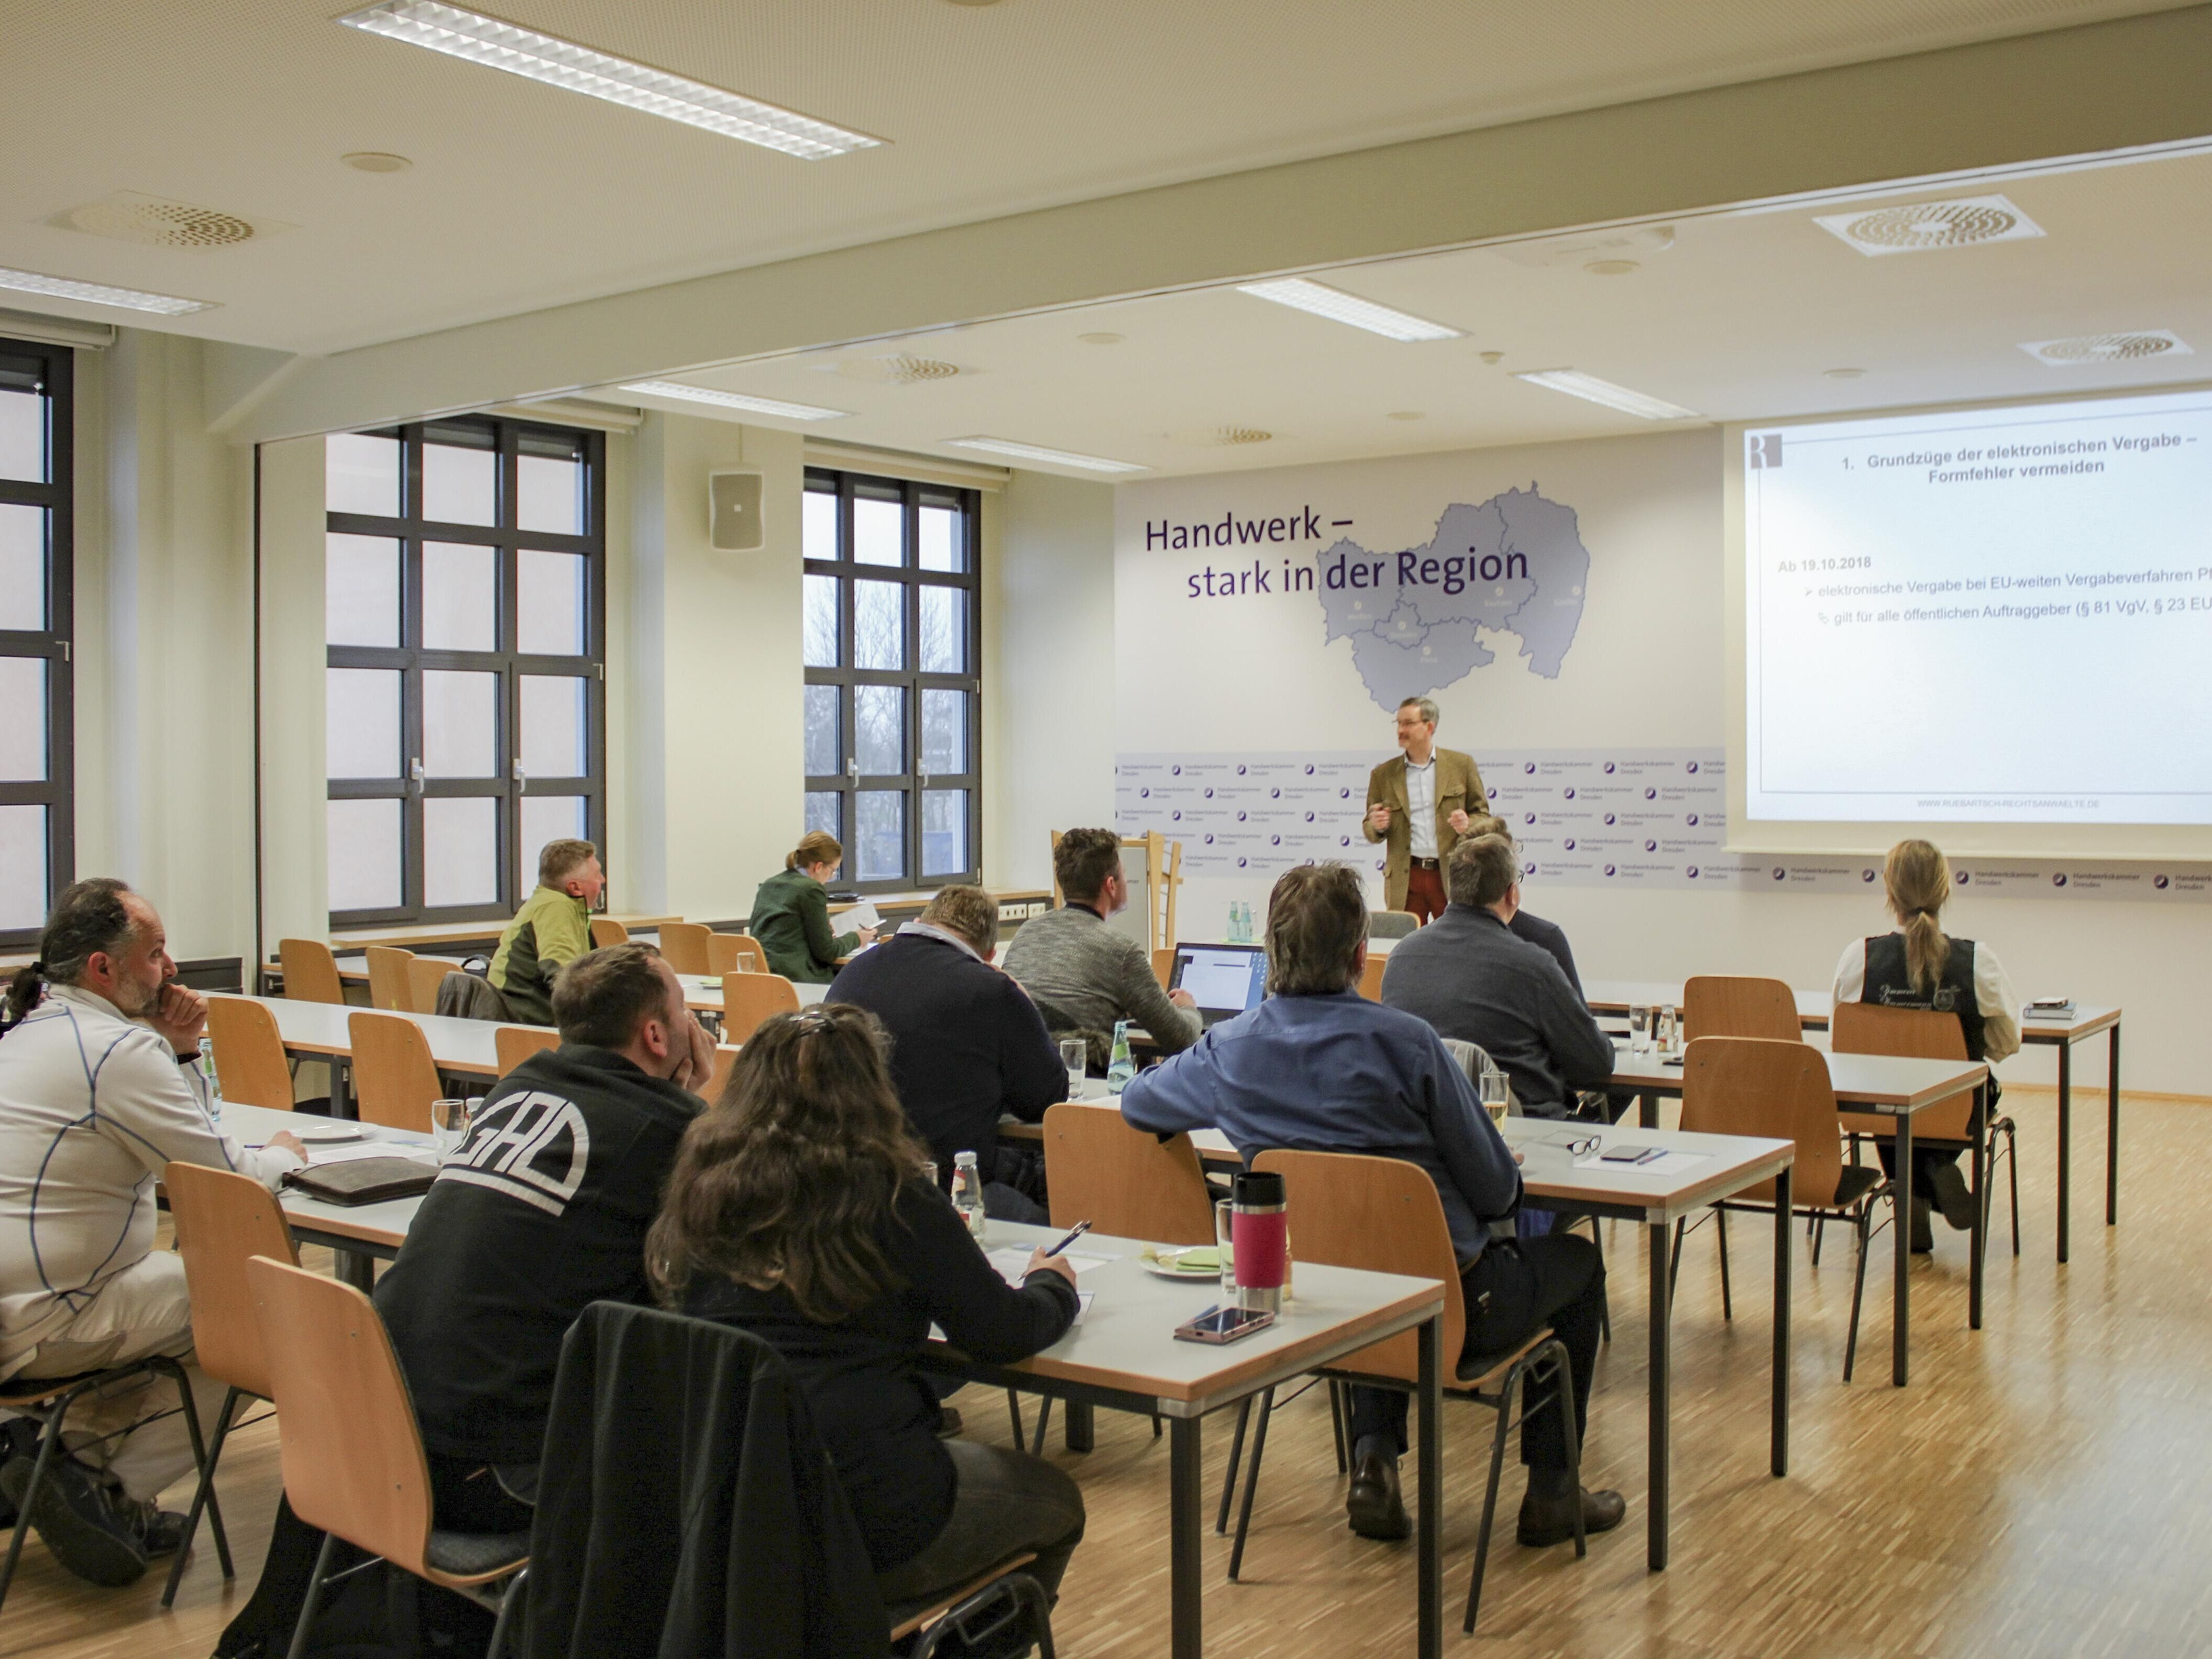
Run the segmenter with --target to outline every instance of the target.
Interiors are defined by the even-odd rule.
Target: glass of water
[[[1662,1054],[1671,1055],[1680,1050],[1680,1023],[1676,1007],[1673,1005],[1662,1005],[1657,1011],[1656,1030],[1656,1047]]]
[[[1080,1100],[1087,1067],[1087,1044],[1081,1037],[1060,1040],[1058,1045],[1060,1056],[1068,1076],[1066,1100]]]
[[[1217,1240],[1221,1287],[1225,1306],[1232,1303],[1237,1289],[1234,1264],[1233,1221],[1235,1206],[1233,1200],[1222,1200],[1216,1202]]]
[[[1502,1072],[1493,1067],[1486,1067],[1480,1073],[1479,1080],[1480,1097],[1482,1106],[1494,1125],[1502,1128],[1508,1113],[1509,1094],[1508,1080]]]
[[[1632,1005],[1629,1011],[1629,1016],[1632,1052],[1639,1054],[1650,1053],[1653,1043],[1653,1010],[1649,1005]]]
[[[471,1102],[465,1099],[439,1099],[432,1103],[433,1147],[441,1160],[456,1151],[465,1137],[470,1121]]]

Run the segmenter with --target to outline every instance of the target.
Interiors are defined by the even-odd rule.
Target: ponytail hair
[[[1927,841],[1916,839],[1899,842],[1889,851],[1884,868],[1884,883],[1889,907],[1905,929],[1908,975],[1916,992],[1932,991],[1940,981],[1949,956],[1950,944],[1937,918],[1951,891],[1952,874],[1944,853]]]
[[[797,847],[786,859],[786,870],[795,870],[818,864],[836,865],[842,862],[844,849],[835,837],[824,831],[814,830],[803,836]]]
[[[60,895],[41,934],[37,960],[12,975],[4,995],[7,1022],[11,1024],[23,1018],[40,999],[42,983],[74,984],[80,980],[93,954],[118,954],[128,946],[137,926],[124,900],[132,890],[118,878],[93,878],[74,883]]]

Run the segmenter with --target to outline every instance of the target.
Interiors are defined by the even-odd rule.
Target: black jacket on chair
[[[564,1341],[538,1494],[522,1648],[526,1659],[882,1659],[889,1630],[869,1557],[802,1395],[776,1351],[757,1338],[727,1326],[627,1305],[597,1302],[586,1309]]]

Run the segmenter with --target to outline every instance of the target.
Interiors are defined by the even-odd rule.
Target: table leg
[[[1977,1088],[1970,1126],[1970,1188],[1974,1206],[1974,1218],[1970,1234],[1970,1329],[1979,1330],[1983,1326],[1986,1218],[1983,1200],[1986,1172],[1984,1164],[1987,1140],[1987,1091],[1984,1086]]]
[[[1064,1443],[1069,1452],[1083,1453],[1093,1450],[1095,1430],[1094,1408],[1089,1402],[1069,1400],[1064,1406]]]
[[[2117,1224],[2118,1164],[2120,1112],[2120,1029],[2117,1020],[2109,1031],[2107,1152],[2107,1225]]]
[[[1174,1659],[1200,1659],[1203,1650],[1202,1594],[1200,1545],[1201,1522],[1200,1419],[1176,1417],[1170,1419],[1171,1598],[1171,1653]]]
[[[1788,1474],[1792,1249],[1793,1230],[1791,1170],[1785,1167],[1777,1176],[1775,1184],[1776,1218],[1774,1258],[1772,1389],[1771,1438],[1771,1469],[1778,1479]]]
[[[1442,1638],[1441,1517],[1442,1504],[1441,1395],[1441,1319],[1438,1316],[1419,1326],[1418,1531],[1419,1556],[1418,1571],[1418,1650],[1420,1659],[1440,1659]]]
[[[2058,1048],[2057,1160],[2057,1259],[2061,1264],[2069,1261],[2069,1254],[2071,1091],[2072,1043],[2062,1042]]]
[[[1639,1127],[1645,1129],[1657,1129],[1660,1126],[1659,1097],[1652,1092],[1642,1091],[1637,1096]]]
[[[333,1252],[335,1279],[366,1293],[373,1293],[374,1282],[374,1258],[363,1252],[339,1249]]]
[[[1894,1208],[1894,1261],[1893,1386],[1905,1387],[1909,1379],[1909,1271],[1911,1248],[1911,1217],[1913,1202],[1911,1115],[1901,1111],[1896,1118],[1895,1157],[1897,1200]]]
[[[1668,1563],[1668,1510],[1670,1390],[1670,1308],[1668,1260],[1669,1227],[1663,1220],[1649,1227],[1650,1270],[1649,1356],[1648,1513],[1647,1562],[1650,1571],[1664,1570]]]

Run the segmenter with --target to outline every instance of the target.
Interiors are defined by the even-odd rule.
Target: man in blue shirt
[[[1486,1222],[1510,1214],[1521,1190],[1516,1158],[1484,1113],[1468,1079],[1426,1022],[1357,994],[1366,952],[1367,901],[1358,873],[1340,863],[1293,867],[1272,891],[1267,925],[1269,999],[1259,1007],[1209,1029],[1195,1045],[1134,1079],[1121,1099],[1123,1115],[1135,1127],[1159,1133],[1218,1127],[1248,1162],[1267,1148],[1318,1150],[1401,1158],[1420,1166],[1436,1183],[1461,1268],[1467,1313],[1467,1354],[1510,1349],[1547,1323],[1569,1350],[1577,1423],[1585,1423],[1604,1285],[1595,1245],[1577,1237],[1492,1240]],[[1355,1451],[1347,1519],[1361,1536],[1401,1540],[1411,1533],[1398,1486],[1397,1460],[1407,1449],[1407,1396],[1388,1389],[1351,1389]],[[1620,1493],[1572,1490],[1559,1412],[1542,1410],[1523,1422],[1521,1454],[1530,1479],[1517,1523],[1521,1542],[1540,1547],[1571,1538],[1577,1502],[1589,1533],[1617,1527],[1626,1512]]]

